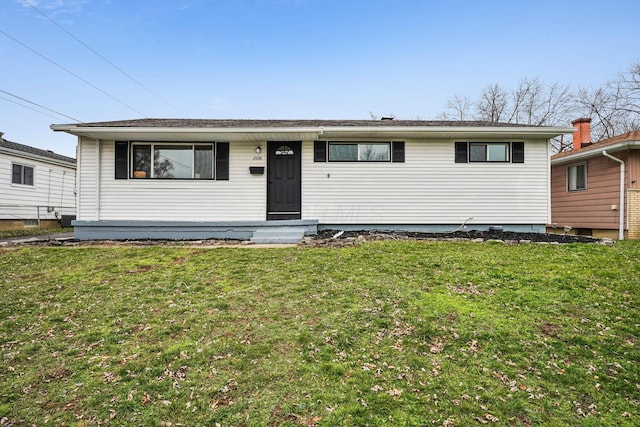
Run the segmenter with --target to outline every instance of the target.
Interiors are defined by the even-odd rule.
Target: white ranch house
[[[70,223],[75,214],[75,182],[76,160],[53,152],[6,140],[0,132],[0,229],[19,229],[35,227],[50,227],[59,226],[61,222]]]
[[[123,121],[52,125],[53,130],[67,132],[78,137],[78,201],[76,236],[81,239],[169,238],[173,239],[252,238],[256,241],[277,241],[277,230],[310,233],[325,229],[367,229],[447,232],[463,226],[481,231],[495,225],[511,231],[542,232],[550,221],[550,184],[549,139],[574,129],[475,122],[414,121],[394,120],[224,120],[144,119]]]

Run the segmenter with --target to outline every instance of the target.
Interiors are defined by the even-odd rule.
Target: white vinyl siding
[[[39,218],[37,206],[40,206],[40,219],[56,219],[56,215],[75,215],[75,172],[74,168],[61,166],[57,164],[51,164],[44,161],[4,153],[0,153],[0,220],[31,220]],[[13,164],[33,168],[33,185],[27,185],[13,183]],[[48,211],[47,207],[53,207],[53,210]]]
[[[303,152],[302,213],[304,219],[318,219],[322,224],[460,224],[472,216],[471,224],[546,224],[548,220],[548,162],[546,141],[525,141],[525,163],[454,163],[455,145],[454,140],[442,141],[407,140],[405,146],[405,163],[313,163],[313,143],[305,143]]]
[[[78,178],[77,219],[88,220],[99,220],[98,209],[98,187],[97,154],[97,144],[94,140],[80,137],[77,155]]]
[[[302,219],[317,220],[322,224],[460,224],[473,216],[469,224],[547,224],[549,208],[549,178],[547,140],[525,140],[525,163],[455,163],[455,140],[405,140],[405,163],[377,162],[313,162],[313,141],[302,141]],[[261,221],[266,219],[266,190],[268,173],[261,175],[250,175],[249,166],[266,166],[266,156],[256,156],[256,144],[266,146],[266,142],[231,142],[229,149],[229,181],[114,179],[114,141],[101,141],[100,176],[96,173],[96,141],[81,139],[80,160],[80,203],[79,220],[215,221]]]
[[[252,159],[256,156],[255,143],[230,143],[229,166],[229,180],[194,180],[114,179],[115,142],[111,141],[102,141],[100,149],[101,153],[100,164],[101,173],[100,178],[99,219],[88,216],[82,211],[79,220],[122,220],[207,221],[245,221],[266,220],[266,183],[264,177],[250,175],[249,166],[264,166],[264,162],[257,162]],[[86,196],[92,199],[90,184],[86,184],[86,191],[80,197]]]

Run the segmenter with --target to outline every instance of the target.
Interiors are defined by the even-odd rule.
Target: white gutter
[[[574,154],[551,159],[551,165],[573,162],[592,157],[596,157],[605,151],[610,152],[615,152],[627,149],[636,149],[640,148],[640,141],[626,141],[610,145],[609,145],[595,149],[588,150]]]
[[[619,229],[618,240],[624,240],[624,217],[625,207],[624,203],[625,175],[625,162],[620,159],[608,154],[606,150],[602,151],[602,155],[610,159],[620,163],[620,184],[619,207]]]
[[[559,135],[571,133],[574,129],[549,127],[545,128],[522,126],[508,126],[502,127],[482,126],[329,126],[289,127],[173,127],[153,127],[137,126],[131,127],[107,126],[51,125],[51,130],[65,132],[78,136],[83,136],[94,139],[135,139],[141,136],[165,135],[171,139],[171,135],[190,135],[194,137],[216,137],[216,135],[228,139],[240,138],[244,135],[256,138],[268,138],[278,134],[300,139],[365,138],[458,138],[538,138],[549,139]]]
[[[232,128],[210,127],[137,127],[115,126],[88,126],[66,125],[51,125],[50,128],[54,131],[62,131],[74,134],[85,132],[92,133],[107,133],[116,132],[139,133],[147,133],[151,132],[158,133],[271,133],[278,132],[285,133],[289,132],[302,133],[318,133],[322,128],[312,127],[314,128],[298,128],[294,127],[286,128],[269,127],[253,128],[234,127]]]

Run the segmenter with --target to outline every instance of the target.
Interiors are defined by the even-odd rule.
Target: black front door
[[[277,142],[269,141],[267,145],[267,167],[268,171],[267,200],[267,220],[301,219],[301,142]]]

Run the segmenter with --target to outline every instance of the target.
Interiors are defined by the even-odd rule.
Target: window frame
[[[468,141],[468,159],[469,163],[511,163],[511,142],[497,142],[493,141],[489,142]],[[503,146],[505,149],[505,160],[493,160],[489,159],[490,146]],[[471,152],[472,152],[472,147],[479,147],[484,145],[485,149],[484,156],[484,160],[473,160]]]
[[[392,141],[327,141],[327,161],[333,163],[386,163],[392,161]],[[331,146],[336,146],[339,145],[357,145],[357,152],[356,159],[352,160],[336,160],[331,158]],[[373,160],[361,159],[361,147],[366,145],[383,145],[387,147],[387,155],[385,159],[381,160]]]
[[[216,175],[217,142],[192,142],[162,141],[131,141],[129,149],[129,165],[130,171],[127,178],[137,180],[171,180],[208,181],[217,180]],[[191,151],[191,177],[156,177],[155,164],[156,146],[166,149],[170,149],[177,148]],[[211,177],[203,178],[196,178],[196,152],[198,151],[196,147],[209,147],[211,150]],[[150,152],[149,169],[149,176],[136,176],[136,172],[147,172],[144,170],[135,170],[135,151],[136,147],[149,147]]]
[[[463,140],[454,141],[454,163],[469,163],[480,164],[484,163],[505,164],[525,164],[525,155],[526,145],[524,141],[504,141],[489,140],[485,141],[479,140]],[[492,160],[489,154],[491,151],[486,147],[491,146],[505,146],[505,160]],[[471,152],[473,146],[484,146],[484,160],[476,160],[471,158]]]
[[[566,169],[566,178],[567,182],[566,189],[567,187],[567,192],[572,193],[584,191],[587,191],[588,187],[588,177],[587,162],[579,162],[581,163],[576,163],[568,165]],[[579,180],[578,177],[578,168],[583,166],[584,184],[584,188],[577,186]],[[575,183],[575,188],[571,188],[571,170],[575,168],[576,172]]]
[[[35,166],[20,163],[12,162],[11,173],[11,184],[16,185],[28,187],[35,187],[36,176],[35,171]],[[14,169],[16,166],[20,167],[20,182],[14,182]],[[31,172],[31,183],[25,183],[25,170],[30,168]]]

